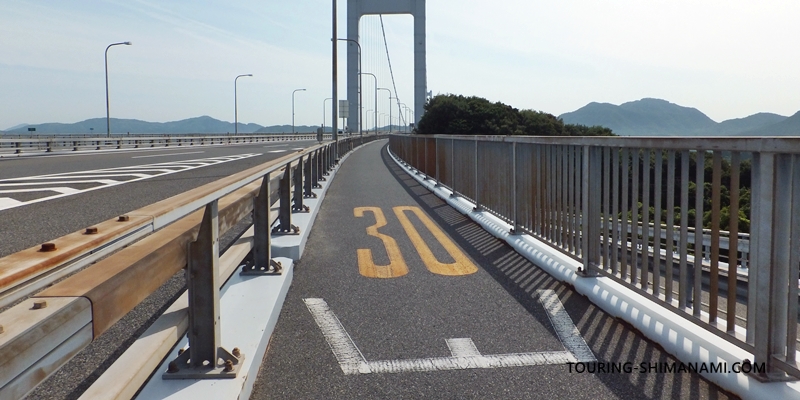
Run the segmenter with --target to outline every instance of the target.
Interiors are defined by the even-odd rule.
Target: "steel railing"
[[[380,136],[369,135],[362,138],[349,138],[317,145],[235,174],[127,214],[120,218],[55,240],[48,244],[0,258],[0,290],[5,301],[9,295],[21,298],[53,281],[57,275],[52,272],[70,266],[89,266],[0,314],[0,398],[19,398],[31,390],[126,314],[181,269],[187,268],[187,284],[190,300],[188,314],[190,348],[186,356],[191,358],[190,363],[178,362],[175,368],[184,369],[188,365],[204,369],[204,360],[214,367],[220,354],[218,290],[227,277],[220,269],[219,236],[252,213],[254,237],[250,244],[253,262],[244,268],[243,274],[280,274],[280,268],[271,257],[270,243],[272,235],[297,233],[298,228],[292,224],[292,213],[307,210],[302,199],[315,196],[313,190],[340,158],[360,144],[374,140]],[[237,357],[234,351],[224,355],[233,365],[217,365],[221,376],[236,371]],[[107,257],[101,260],[90,256],[99,250]],[[235,271],[240,259],[230,261]],[[277,203],[277,210],[270,210]]]
[[[797,361],[798,279],[800,270],[800,138],[529,137],[390,135],[391,152],[427,176],[511,224],[513,233],[528,233],[582,263],[583,276],[609,276],[692,322],[754,354],[754,362],[767,364],[762,379],[783,379],[787,374],[800,378],[800,365]],[[722,225],[724,215],[740,216],[740,209],[750,223],[749,232],[741,233],[737,216]],[[739,267],[740,273],[728,273],[728,264]],[[737,288],[744,286],[746,296],[737,295]]]

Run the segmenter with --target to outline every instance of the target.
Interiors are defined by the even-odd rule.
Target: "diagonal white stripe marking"
[[[268,153],[282,153],[287,151],[289,150],[270,150],[272,151],[268,151]]]
[[[144,158],[163,157],[170,156],[174,156],[190,154],[195,154],[204,153],[204,151],[197,151],[193,152],[176,153],[168,154],[151,155],[141,156],[136,156],[130,157],[133,159]]]
[[[307,307],[311,313],[338,361],[343,372],[347,375],[360,373],[359,368],[366,364],[363,356],[345,330],[341,323],[323,299],[317,298],[303,299]]]
[[[572,353],[579,362],[593,362],[597,360],[586,343],[569,315],[564,308],[555,291],[551,290],[538,290],[539,300],[547,312],[550,320],[560,340],[567,350]]]
[[[261,155],[263,153],[249,153],[245,154],[186,161],[182,162],[173,162],[84,171],[4,179],[0,183],[9,187],[24,185],[62,185],[67,182],[72,182],[76,179],[91,179],[103,184],[81,190],[65,187],[56,186],[43,188],[37,191],[48,190],[58,192],[59,194],[28,201],[8,200],[0,203],[0,210],[18,207],[63,197],[78,193],[82,193],[159,176],[177,173],[210,165],[214,165]],[[116,178],[129,177],[132,179],[123,179],[119,181],[111,179],[95,179],[103,177],[112,177]],[[27,192],[33,190],[14,190],[13,192]],[[157,172],[153,174],[139,173],[136,172]],[[4,192],[12,192],[11,189]]]
[[[6,197],[0,197],[0,210],[17,206],[21,204],[22,204],[22,202]]]
[[[0,183],[0,187],[15,187],[34,186],[38,186],[51,184],[55,183],[62,184],[75,184],[96,183],[104,185],[113,185],[119,182],[114,180],[108,179],[96,179],[94,180],[85,180],[67,181],[45,182],[31,182],[9,183]]]
[[[34,192],[49,191],[56,192],[62,194],[72,194],[80,192],[80,190],[68,187],[41,187],[37,188],[17,189],[4,190],[0,190],[0,193],[27,193]]]

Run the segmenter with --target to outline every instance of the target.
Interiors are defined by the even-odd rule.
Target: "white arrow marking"
[[[400,360],[367,361],[339,320],[323,299],[317,298],[304,299],[305,303],[321,330],[345,375],[376,373],[422,372],[446,370],[564,364],[578,362],[592,362],[596,360],[591,350],[585,342],[553,290],[539,290],[539,302],[544,306],[559,338],[568,351],[555,351],[486,355],[481,355],[471,338],[456,338],[446,339],[447,345],[451,352],[452,357],[440,357]]]

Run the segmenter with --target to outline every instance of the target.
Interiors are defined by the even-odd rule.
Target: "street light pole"
[[[251,74],[244,74],[242,75],[238,75],[235,79],[235,135],[238,135],[238,103],[237,82],[240,77],[250,77],[254,76]]]
[[[374,74],[370,73],[361,73],[359,74],[370,75],[374,78],[375,82],[375,110],[374,121],[378,120],[377,119],[377,89],[378,91],[377,84],[377,78]],[[376,132],[377,128],[377,123],[375,123],[374,125],[374,129]]]
[[[408,108],[407,107],[404,103],[398,102],[398,106],[400,114],[400,118],[401,116],[406,125],[403,128],[403,132],[407,131],[406,127],[408,126],[408,122],[407,117],[404,113],[404,110]]]
[[[108,51],[112,46],[123,45],[133,45],[129,40],[125,42],[121,42],[115,43],[108,45],[105,51],[105,75],[106,97],[107,119],[107,137],[110,137],[110,109],[109,100],[108,77],[108,66],[107,57]]]
[[[323,122],[322,126],[323,130],[323,134],[324,134],[325,122],[325,115],[326,111],[325,102],[329,100],[332,100],[332,98],[325,98],[323,102]]]
[[[306,89],[295,89],[292,93],[292,132],[294,135],[295,131],[295,106],[294,108],[295,100],[295,93],[298,91],[306,91]]]
[[[385,90],[389,92],[389,116],[391,122],[391,105],[392,93],[390,89],[386,88],[378,88],[378,90]],[[389,132],[391,132],[391,126],[389,129]]]
[[[363,115],[361,111],[362,101],[363,97],[362,90],[361,67],[362,63],[362,52],[360,44],[355,39],[348,39],[340,38],[336,40],[345,41],[354,43],[358,46],[359,58],[359,63],[358,67],[359,77],[359,121],[358,120],[359,128],[359,135],[362,139],[363,137],[362,127],[363,123]]]

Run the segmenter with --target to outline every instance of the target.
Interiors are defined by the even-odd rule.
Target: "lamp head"
[[[132,45],[132,42],[128,41],[122,43],[125,45]]]

